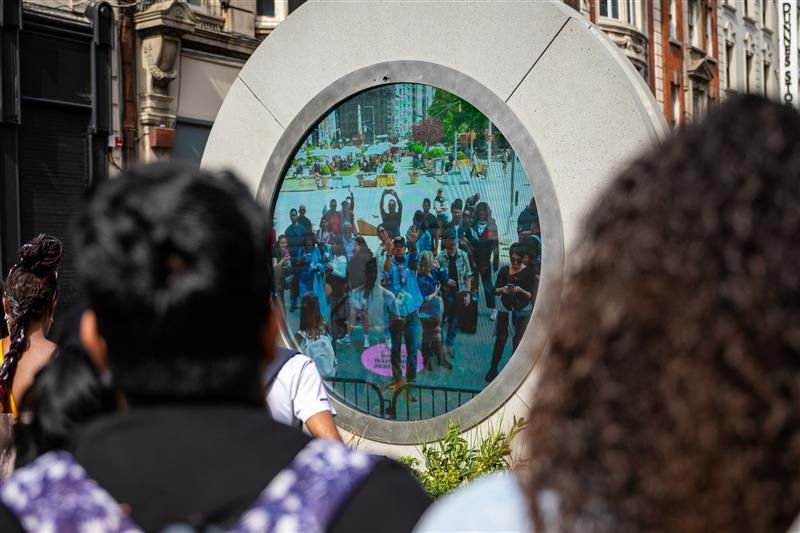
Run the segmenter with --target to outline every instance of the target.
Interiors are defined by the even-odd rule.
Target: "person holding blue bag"
[[[303,248],[298,251],[294,262],[298,272],[300,295],[304,295],[309,292],[314,293],[319,300],[321,309],[323,316],[327,316],[328,312],[328,305],[325,290],[325,281],[324,277],[325,271],[325,259],[318,246],[316,246],[315,238],[313,233],[307,232],[304,236]]]

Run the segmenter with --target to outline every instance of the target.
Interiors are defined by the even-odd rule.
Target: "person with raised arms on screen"
[[[397,192],[392,189],[385,189],[382,194],[380,201],[380,208],[383,225],[391,238],[400,236],[403,207],[402,203]],[[385,200],[387,196],[391,196],[388,201],[388,211],[385,205]]]

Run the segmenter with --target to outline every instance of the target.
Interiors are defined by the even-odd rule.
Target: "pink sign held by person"
[[[390,350],[385,344],[377,344],[370,347],[363,351],[361,358],[363,366],[372,372],[382,376],[392,377]],[[402,344],[400,358],[400,368],[404,370],[406,367],[406,361],[407,355],[406,350],[406,346]],[[416,360],[416,369],[419,373],[423,368],[423,361],[421,352],[418,349]]]

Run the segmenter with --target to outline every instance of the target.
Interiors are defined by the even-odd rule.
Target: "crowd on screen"
[[[364,348],[382,341],[391,354],[393,380],[389,387],[396,388],[417,377],[413,358],[408,358],[404,374],[401,365],[401,345],[407,354],[421,352],[425,370],[432,370],[434,362],[449,371],[456,357],[455,342],[459,331],[474,332],[479,319],[478,302],[482,297],[490,321],[495,321],[495,342],[485,378],[490,383],[498,374],[499,364],[510,334],[516,350],[531,314],[538,283],[541,258],[541,238],[538,214],[533,198],[517,217],[517,241],[509,247],[508,263],[501,267],[500,238],[490,205],[477,193],[465,198],[447,199],[440,188],[434,198],[425,198],[414,212],[410,226],[401,228],[405,206],[396,189],[385,188],[378,206],[381,222],[374,230],[378,242],[373,250],[358,230],[355,199],[351,193],[340,201],[332,197],[318,219],[312,221],[303,203],[289,211],[289,225],[276,237],[273,262],[278,298],[288,304],[289,314],[301,310],[298,342],[302,345],[320,339],[330,339],[331,345],[357,345]],[[373,325],[378,334],[371,338],[369,307],[376,295],[381,308],[380,323]],[[360,339],[355,334],[359,321],[362,325]]]

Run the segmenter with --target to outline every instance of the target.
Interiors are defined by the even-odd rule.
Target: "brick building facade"
[[[779,100],[779,81],[778,5],[776,0],[565,0],[566,4],[578,10],[607,34],[631,61],[647,82],[660,105],[667,121],[673,126],[701,118],[709,107],[735,93],[753,93]]]

